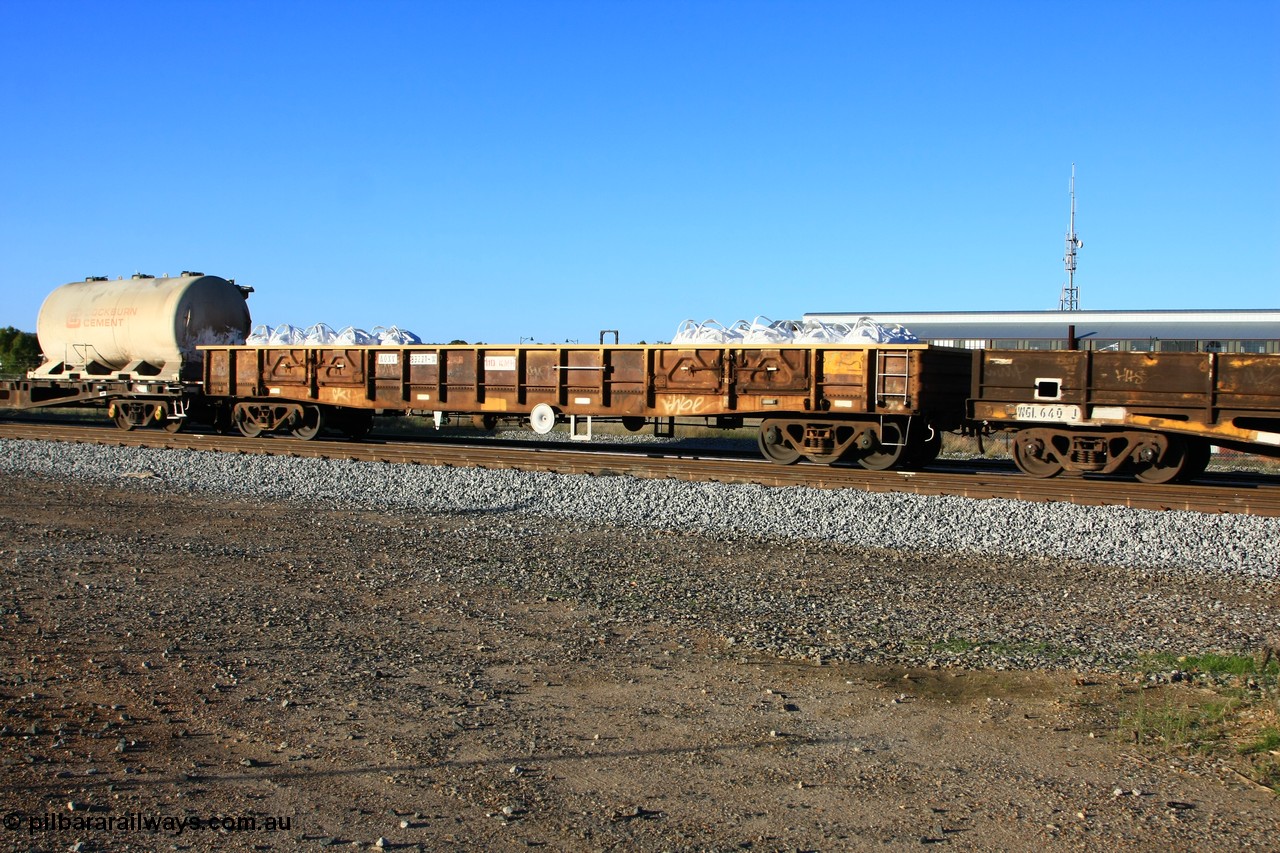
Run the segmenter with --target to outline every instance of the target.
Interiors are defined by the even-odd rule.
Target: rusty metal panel
[[[359,348],[342,348],[338,349],[314,349],[311,354],[316,384],[320,386],[362,386],[367,384],[367,361],[376,358],[379,377],[384,366],[389,367],[393,372],[391,377],[399,379],[398,354],[394,352],[381,352],[375,353]]]
[[[882,346],[869,351],[867,392],[874,411],[880,414],[928,415],[931,421],[937,424],[959,425],[970,390],[970,379],[973,366],[971,351],[954,348],[917,346]]]
[[[602,348],[562,350],[560,369],[563,405],[571,410],[584,412],[603,411],[607,408],[607,403],[604,385],[604,357],[606,351]]]
[[[1203,408],[1210,405],[1213,386],[1211,354],[1188,353],[1093,352],[1076,354],[1092,360],[1090,402],[1098,404],[1169,408]]]
[[[440,356],[437,351],[427,351],[414,349],[405,351],[408,364],[408,381],[411,386],[434,386],[439,382],[440,372],[439,364]]]
[[[476,365],[479,351],[472,349],[449,349],[443,351],[445,383],[451,387],[468,388],[474,388],[477,376]]]
[[[266,351],[258,348],[232,349],[234,364],[234,396],[245,397],[259,396],[259,390],[262,386],[262,369],[263,355]]]
[[[646,368],[646,353],[642,348],[604,350],[605,366],[605,401],[613,412],[620,415],[638,416],[645,414],[647,407],[648,375]]]
[[[734,389],[737,394],[757,394],[772,395],[789,392],[806,393],[810,387],[810,363],[813,350],[797,348],[784,349],[745,349],[734,351]]]
[[[1273,416],[1280,412],[1280,357],[1275,354],[1234,354],[1217,354],[1217,381],[1216,388],[1218,405],[1225,409],[1268,413]]]
[[[956,428],[962,422],[970,389],[973,362],[971,351],[963,349],[930,347],[911,351],[913,362],[911,390],[914,412],[928,415],[935,425],[944,428]]]
[[[503,412],[520,410],[522,376],[526,351],[506,348],[490,349],[485,348],[478,359],[476,397],[480,409],[487,412]]]
[[[358,353],[363,357],[367,357],[374,372],[374,378],[378,381],[401,381],[405,365],[406,353],[400,350],[391,350],[381,349],[373,351],[365,350],[348,351],[348,356]]]
[[[359,394],[354,387],[350,388],[349,405],[360,407],[394,408],[407,407],[412,390],[408,380],[411,354],[407,349],[384,349],[373,350],[362,349],[346,352],[353,359],[357,355],[364,359],[366,367],[364,371],[366,381],[362,383],[350,383],[363,385],[363,394]],[[339,392],[337,388],[331,384],[322,387],[321,391]],[[367,377],[372,372],[372,381]]]
[[[468,407],[477,406],[482,396],[478,387],[478,378],[477,363],[483,358],[481,350],[473,349],[443,349],[445,384],[443,390],[450,409],[464,410]]]
[[[666,348],[654,350],[653,382],[657,392],[669,391],[685,393],[716,394],[722,392],[723,384],[725,349],[705,349]]]
[[[1087,353],[1078,351],[1000,350],[975,350],[972,354],[972,376],[971,401],[967,407],[967,414],[977,420],[998,422],[1015,419],[1019,405],[1031,404],[1073,406],[1083,407],[1089,396],[1088,363]]]
[[[553,402],[560,382],[560,374],[557,350],[531,349],[525,352],[524,382],[527,399],[539,402]]]
[[[227,349],[211,349],[205,351],[204,360],[204,373],[205,393],[212,396],[231,396],[233,392],[234,377],[232,372],[233,352]]]
[[[1083,402],[1083,395],[1088,385],[1084,352],[1073,351],[999,350],[979,350],[974,352],[973,395],[976,399],[995,401],[1022,401],[1030,399],[1059,399],[1069,402]],[[1059,390],[1056,394],[1043,393],[1054,383]]]
[[[724,375],[728,349],[659,348],[653,351],[653,413],[660,417],[712,416],[726,411]]]
[[[874,396],[875,410],[879,412],[898,413],[909,413],[914,405],[914,390],[912,386],[913,378],[911,351],[903,349],[879,349],[874,352]]]
[[[1263,420],[1276,418],[1280,407],[1280,359],[1273,355],[1080,351],[1026,351],[992,350],[975,354],[971,416],[982,419],[1014,421],[1025,404],[1060,403],[1072,408],[1071,418],[1087,422],[1122,423],[1194,433],[1204,431],[1227,435],[1233,418],[1255,416]],[[1025,417],[1033,421],[1037,416],[1033,408]]]
[[[263,349],[262,382],[269,386],[292,385],[308,385],[308,350],[289,348]]]
[[[509,400],[514,403],[519,382],[518,378],[520,359],[515,349],[484,349],[482,358],[478,362],[477,378],[480,398],[488,402],[499,400]]]
[[[645,356],[645,350],[637,348],[606,350],[609,366],[608,377],[616,393],[643,393],[648,381]]]
[[[405,387],[401,396],[403,404],[408,408],[423,408],[441,405],[440,364],[440,351],[414,348],[402,350],[402,358],[407,363],[401,366],[405,369]]]
[[[836,413],[864,413],[871,410],[868,388],[869,374],[867,369],[872,350],[865,348],[852,349],[819,349],[815,351],[815,384],[818,397],[818,408]]]

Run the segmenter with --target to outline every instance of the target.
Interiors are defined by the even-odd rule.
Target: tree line
[[[4,327],[0,332],[0,375],[21,375],[41,364],[41,354],[37,336],[31,333],[22,331],[13,327]]]

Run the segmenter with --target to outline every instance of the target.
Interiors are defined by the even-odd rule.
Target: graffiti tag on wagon
[[[706,408],[706,398],[701,397],[663,396],[660,401],[664,414],[668,416],[687,415],[693,415],[701,413]]]
[[[1148,377],[1144,371],[1136,370],[1129,368],[1121,368],[1116,371],[1115,378],[1120,383],[1134,385],[1144,385]]]
[[[1010,358],[991,357],[986,360],[986,375],[991,380],[1008,378],[1014,380],[1014,385],[1032,372],[1030,366],[1023,362],[1016,362]]]

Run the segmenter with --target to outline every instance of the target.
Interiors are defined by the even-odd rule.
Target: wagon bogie
[[[870,470],[883,470],[912,463],[919,464],[932,460],[940,443],[940,434],[923,423],[909,418],[886,417],[875,420],[830,420],[796,417],[792,418],[769,418],[762,421],[759,428],[758,444],[765,458],[779,464],[791,464],[802,458],[817,464],[831,464],[839,460],[852,462]]]
[[[321,432],[331,416],[327,407],[276,400],[251,400],[238,402],[231,408],[231,422],[245,437],[257,437],[265,433],[286,431],[295,438],[310,440],[316,438]],[[356,430],[354,415],[350,415],[352,427],[344,427],[344,431]]]

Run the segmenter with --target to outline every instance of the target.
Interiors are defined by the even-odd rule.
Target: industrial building
[[[1154,310],[1112,311],[1105,310],[982,312],[821,312],[804,314],[805,321],[852,324],[864,316],[884,325],[902,325],[925,343],[972,348],[1065,349],[1071,348],[1115,351],[1280,353],[1280,309]]]

